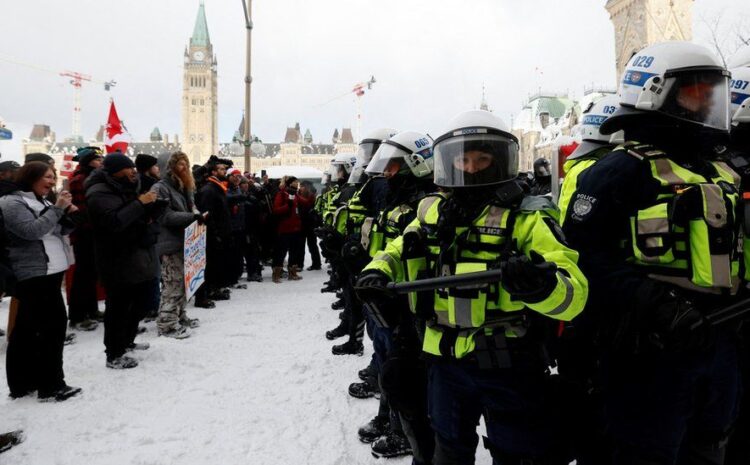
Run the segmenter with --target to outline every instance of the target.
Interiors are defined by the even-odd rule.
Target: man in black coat
[[[146,344],[134,344],[141,312],[137,304],[143,300],[144,292],[149,292],[151,283],[158,275],[158,259],[155,249],[159,226],[154,220],[158,215],[155,192],[137,194],[138,182],[134,163],[126,156],[120,153],[112,153],[105,157],[102,169],[95,170],[86,181],[86,198],[90,220],[93,226],[97,270],[107,293],[106,309],[104,322],[105,330],[104,340],[107,358],[107,367],[117,369],[132,368],[138,365],[136,360],[125,355],[127,349],[146,349]]]
[[[158,165],[158,160],[156,157],[146,154],[138,154],[135,159],[135,164],[138,174],[138,178],[140,185],[138,192],[140,194],[150,191],[153,185],[160,180],[160,169]]]
[[[232,284],[233,279],[231,267],[227,266],[232,252],[232,232],[230,214],[227,196],[227,168],[231,166],[231,161],[222,159],[212,156],[205,166],[209,175],[205,183],[200,189],[196,197],[196,205],[201,213],[207,213],[206,221],[207,229],[206,260],[206,280],[197,293],[195,305],[200,307],[209,304],[210,300],[229,300],[231,291],[227,288]]]

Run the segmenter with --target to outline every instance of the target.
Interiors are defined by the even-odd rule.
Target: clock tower
[[[204,5],[201,0],[193,33],[188,46],[184,54],[184,70],[182,104],[182,149],[194,164],[203,164],[210,155],[217,154],[219,149],[218,138],[217,63],[209,36]]]

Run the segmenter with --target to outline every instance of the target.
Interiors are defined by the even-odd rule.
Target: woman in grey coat
[[[189,329],[199,326],[198,320],[188,318],[185,312],[187,302],[183,279],[184,273],[184,229],[195,221],[202,222],[204,218],[194,207],[193,196],[195,187],[188,158],[183,152],[175,152],[169,159],[165,176],[151,188],[159,199],[167,202],[166,210],[160,219],[160,232],[156,249],[161,261],[161,280],[162,284],[161,299],[157,324],[160,335],[180,339],[189,337],[190,333]]]
[[[70,192],[62,191],[53,205],[47,198],[56,183],[56,173],[47,163],[30,161],[17,172],[16,181],[20,189],[0,199],[0,203],[7,242],[7,249],[11,265],[17,280],[15,295],[19,302],[15,325],[9,338],[6,360],[7,379],[11,397],[19,398],[38,390],[38,398],[43,401],[63,401],[81,392],[80,388],[70,387],[65,383],[63,368],[63,346],[66,332],[67,318],[61,290],[61,285],[64,273],[72,262],[72,253],[66,235],[72,231],[72,225],[67,215],[78,209],[73,204]]]

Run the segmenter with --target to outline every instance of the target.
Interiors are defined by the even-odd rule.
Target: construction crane
[[[103,85],[104,91],[109,91],[117,84],[115,80],[103,81],[92,78],[91,76],[76,72],[70,71],[61,72],[35,65],[18,61],[0,56],[0,62],[4,62],[48,73],[53,73],[63,77],[70,78],[69,83],[74,87],[74,100],[72,130],[72,137],[75,138],[81,137],[81,89],[84,82],[90,82]]]
[[[368,81],[364,82],[357,83],[352,90],[352,94],[353,92],[356,97],[357,107],[357,113],[356,128],[355,141],[359,142],[361,137],[362,123],[362,98],[365,94],[365,89],[371,90],[373,85],[373,84],[377,83],[373,75]]]
[[[76,139],[81,137],[81,89],[84,81],[92,82],[92,77],[91,76],[76,72],[70,71],[60,72],[60,76],[71,78],[69,82],[74,87],[74,100],[72,124],[72,138]],[[116,85],[116,81],[112,80],[103,82],[105,91],[108,91]]]
[[[315,106],[316,107],[321,107],[347,96],[354,94],[357,106],[356,111],[357,109],[355,140],[359,141],[360,140],[362,125],[362,98],[365,94],[366,90],[371,90],[373,85],[377,82],[373,75],[369,80],[355,84],[352,89],[335,97],[334,97],[323,103]]]
[[[76,72],[66,71],[59,76],[71,78],[69,82],[74,87],[74,102],[72,118],[72,131],[71,136],[75,139],[81,137],[81,89],[84,81],[91,81],[91,76]]]

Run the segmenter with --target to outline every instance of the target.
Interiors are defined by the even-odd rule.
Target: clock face
[[[205,57],[204,53],[201,51],[196,51],[195,53],[194,51],[193,57],[195,61],[203,61]]]

